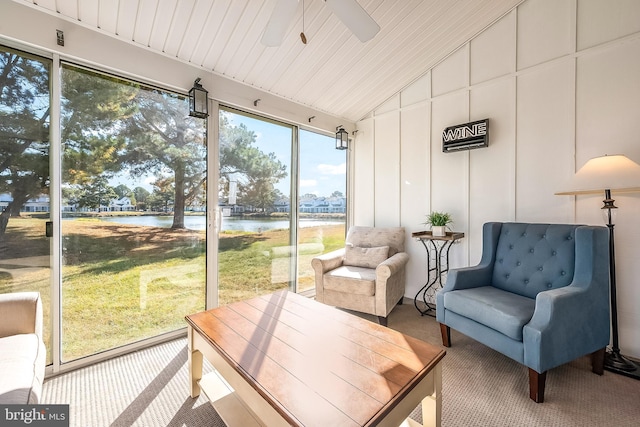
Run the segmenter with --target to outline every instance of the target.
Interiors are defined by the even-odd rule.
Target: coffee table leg
[[[438,363],[432,370],[431,375],[433,375],[434,383],[434,391],[432,395],[425,397],[422,401],[423,427],[441,427],[442,393],[442,370],[441,363]]]
[[[200,395],[201,388],[200,390],[199,382],[202,378],[202,373],[203,357],[202,353],[194,348],[194,332],[192,326],[188,325],[188,361],[190,381],[190,394],[193,399]]]

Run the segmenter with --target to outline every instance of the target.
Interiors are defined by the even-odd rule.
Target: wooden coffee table
[[[441,361],[445,354],[443,349],[291,292],[282,291],[187,316],[191,397],[196,397],[203,391],[228,426],[382,426],[419,426],[407,416],[422,402],[423,426],[439,426],[441,417]],[[203,354],[216,370],[202,377]]]

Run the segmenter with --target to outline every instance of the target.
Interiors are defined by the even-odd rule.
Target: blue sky
[[[346,194],[346,151],[335,150],[335,137],[323,135],[313,132],[301,130],[300,135],[300,195],[310,193],[320,196],[330,196],[335,190]],[[291,144],[292,132],[291,128],[233,113],[230,117],[230,122],[235,125],[245,123],[247,128],[255,132],[257,136],[256,144],[264,152],[268,153],[273,152],[280,161],[287,166],[288,176],[275,186],[285,195],[289,195],[290,191],[291,167]]]

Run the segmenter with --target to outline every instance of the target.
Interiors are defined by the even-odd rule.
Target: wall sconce
[[[340,150],[344,150],[348,148],[348,133],[341,125],[336,128],[336,149]]]
[[[202,86],[199,82],[201,81],[201,78],[197,78],[194,82],[194,86],[189,92],[189,115],[193,117],[202,118],[207,118],[209,114],[208,113],[208,93]]]

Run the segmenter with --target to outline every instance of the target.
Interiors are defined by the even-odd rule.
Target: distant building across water
[[[299,205],[299,212],[315,214],[326,213],[331,214],[335,213],[346,214],[346,198],[335,196],[324,197],[310,196],[308,195],[301,198]],[[80,207],[76,204],[73,205],[65,204],[62,209],[65,212],[131,212],[136,211],[136,207],[131,201],[129,197],[111,199],[108,204],[101,204],[99,208],[94,208]],[[48,195],[42,195],[28,200],[21,208],[21,212],[33,213],[40,212],[49,212],[50,206],[50,200]],[[225,212],[225,216],[256,212],[259,211],[252,206],[234,205],[222,205],[221,203],[220,207]],[[273,207],[273,212],[286,213],[290,213],[290,205],[289,198],[284,197],[275,201]],[[0,211],[5,210],[12,200],[11,195],[3,192],[0,196]],[[184,211],[204,211],[204,207],[200,205],[195,206],[187,206]]]

